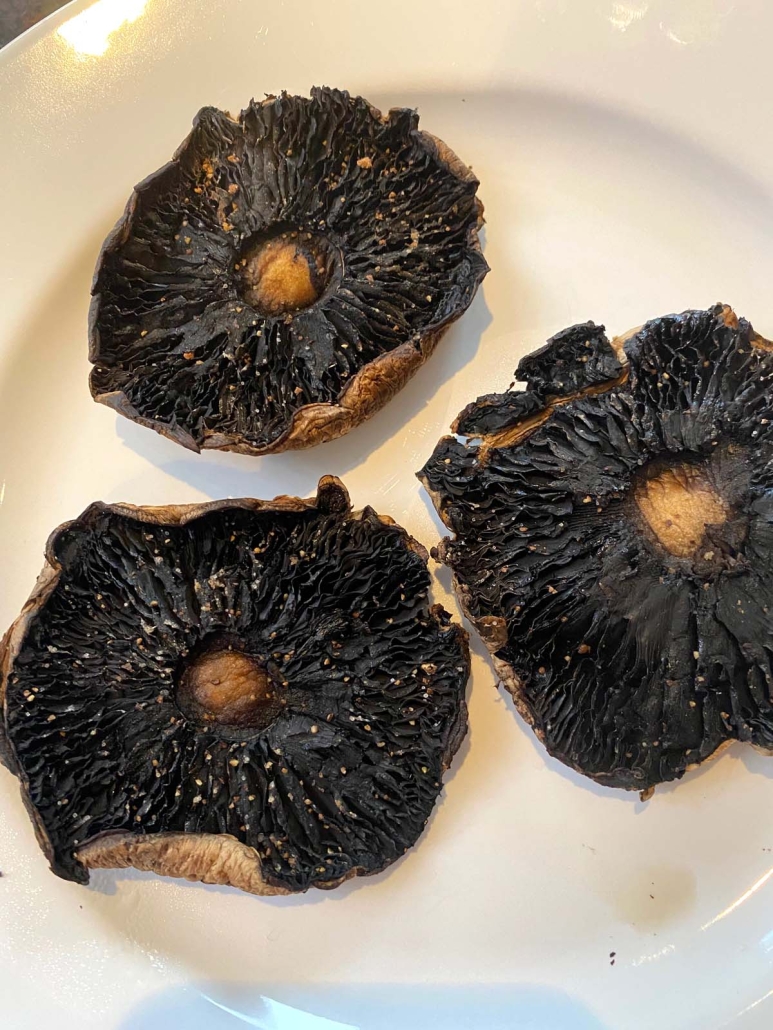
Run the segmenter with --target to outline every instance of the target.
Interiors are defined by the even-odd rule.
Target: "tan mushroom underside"
[[[686,465],[663,470],[660,474],[638,483],[633,492],[636,503],[652,533],[667,551],[676,556],[685,558],[694,554],[704,537],[708,526],[722,524],[729,515],[728,506],[699,469]]]
[[[139,870],[211,884],[232,886],[252,894],[263,895],[289,894],[287,889],[267,883],[263,876],[260,859],[256,851],[229,835],[206,834],[166,833],[151,835],[120,833],[105,836],[88,843],[75,853],[78,860],[88,869],[133,867]]]

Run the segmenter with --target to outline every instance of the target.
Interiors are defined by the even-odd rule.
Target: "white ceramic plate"
[[[520,356],[562,327],[590,317],[617,333],[661,313],[727,300],[769,337],[773,331],[773,145],[768,51],[773,12],[765,0],[395,0],[380,4],[358,0],[100,0],[71,5],[0,53],[0,570],[0,623],[9,624],[33,586],[48,531],[98,498],[146,503],[312,492],[321,471],[343,475],[357,504],[371,502],[431,546],[440,530],[413,475],[462,405],[482,392],[505,387]],[[385,873],[326,894],[271,900],[128,872],[96,873],[88,889],[54,878],[39,852],[12,776],[0,774],[0,1022],[11,1030],[49,1026],[87,1030],[258,1027],[267,1030],[525,1028],[552,1030],[752,1030],[773,1025],[773,762],[738,746],[648,802],[596,787],[548,759],[494,685],[493,671],[476,643],[468,738],[427,832],[413,852]],[[345,87],[381,105],[417,105],[424,124],[475,166],[488,218],[484,247],[492,270],[472,308],[396,401],[349,437],[314,450],[261,459],[214,453],[198,457],[92,403],[87,387],[86,322],[90,278],[98,249],[135,182],[166,160],[204,103],[238,110],[251,97],[282,89],[304,93],[315,82]],[[452,607],[441,572],[438,597]]]

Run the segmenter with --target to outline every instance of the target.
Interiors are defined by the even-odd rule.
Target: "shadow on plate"
[[[201,985],[174,987],[139,1004],[119,1025],[117,1030],[168,1030],[169,1026],[185,1030],[230,1030],[242,1026],[270,1030],[444,1030],[612,1030],[579,1002],[566,993],[548,987],[525,985],[477,985],[466,987],[451,985],[348,985],[310,988],[274,987],[266,985],[265,992],[237,985]]]
[[[733,753],[742,760],[747,770],[752,774],[769,778],[773,778],[773,756],[769,754],[744,744],[733,744]]]

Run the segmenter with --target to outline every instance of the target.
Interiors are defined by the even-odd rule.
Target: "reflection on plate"
[[[312,7],[300,0],[270,6],[223,1],[99,2],[66,8],[0,54],[0,136],[3,140],[0,360],[0,566],[3,570],[2,625],[16,615],[39,568],[47,532],[97,498],[149,504],[239,495],[311,494],[322,470],[344,477],[356,505],[372,503],[431,546],[441,531],[413,474],[471,396],[507,387],[519,357],[565,326],[594,317],[615,331],[664,312],[728,301],[768,337],[773,331],[768,288],[773,276],[773,142],[767,137],[767,46],[773,13],[720,0],[538,1],[470,7],[456,0],[424,5],[396,0],[384,11],[350,0]],[[428,831],[411,854],[377,877],[318,897],[264,899],[122,871],[95,874],[91,890],[55,880],[38,851],[12,777],[0,774],[0,977],[8,1026],[122,1030],[167,1025],[289,1027],[361,1026],[533,1026],[545,1030],[764,1030],[773,1019],[770,971],[773,954],[773,825],[764,817],[773,800],[770,761],[736,747],[648,803],[596,787],[547,759],[494,685],[493,671],[476,643],[470,703],[470,733]],[[347,437],[313,450],[257,459],[227,453],[196,456],[92,403],[87,386],[86,321],[90,280],[98,248],[134,183],[166,158],[204,103],[237,110],[252,96],[282,89],[304,93],[316,82],[349,88],[380,106],[418,105],[425,125],[473,164],[486,210],[485,253],[492,270],[466,317],[451,329],[436,353],[387,408]],[[438,572],[436,598],[451,608],[448,576]]]

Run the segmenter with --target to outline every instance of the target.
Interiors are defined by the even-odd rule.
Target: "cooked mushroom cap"
[[[527,391],[485,396],[461,414],[455,428],[470,439],[443,438],[420,475],[454,539],[443,542],[440,555],[452,568],[461,602],[492,652],[497,669],[520,710],[553,756],[606,785],[641,790],[676,778],[734,738],[773,749],[773,619],[773,353],[748,323],[721,306],[659,318],[610,345],[602,328],[590,323],[564,331],[519,366],[517,376],[528,381]]]
[[[317,499],[240,500],[167,508],[93,504],[81,517],[57,530],[49,541],[46,568],[29,603],[5,639],[3,659],[3,757],[21,781],[23,795],[53,870],[64,878],[86,883],[90,867],[127,865],[268,894],[333,887],[352,876],[378,872],[416,843],[441,788],[441,778],[466,731],[465,687],[470,665],[466,635],[439,606],[429,607],[426,553],[402,529],[368,509],[353,514],[343,484],[329,477],[321,481]]]
[[[252,104],[236,120],[214,108],[204,108],[172,161],[137,186],[120,221],[104,244],[95,275],[90,323],[91,388],[95,399],[193,449],[213,447],[258,454],[311,445],[343,434],[381,407],[428,357],[445,329],[466,310],[487,270],[477,238],[482,213],[475,176],[439,139],[419,130],[416,112],[397,108],[383,116],[364,100],[333,89],[314,89],[310,99],[283,95]]]

